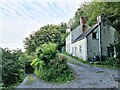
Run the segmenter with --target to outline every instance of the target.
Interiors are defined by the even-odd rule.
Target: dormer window
[[[98,37],[97,32],[93,32],[92,35],[93,40],[94,39],[98,39]]]
[[[95,39],[96,39],[96,32],[93,32],[92,34],[92,38]]]

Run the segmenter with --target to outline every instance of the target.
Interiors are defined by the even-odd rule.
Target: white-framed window
[[[75,56],[77,52],[77,47],[75,47]]]
[[[82,53],[82,46],[80,44],[79,48],[79,52]]]

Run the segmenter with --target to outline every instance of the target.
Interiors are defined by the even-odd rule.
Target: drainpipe
[[[102,55],[102,51],[101,40],[101,27],[102,21],[100,22],[98,22],[99,30],[99,48],[100,58],[100,62],[101,60]]]
[[[100,62],[102,59],[102,48],[101,35],[101,26],[102,22],[101,21],[100,28],[100,38],[99,42],[100,46],[99,44],[100,52]]]
[[[116,59],[117,54],[116,56],[116,48],[114,44],[113,48],[114,46],[114,56]]]

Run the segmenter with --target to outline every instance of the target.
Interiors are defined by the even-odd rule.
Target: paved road
[[[28,80],[28,74],[24,80],[17,88],[118,88],[118,80],[117,82],[118,76],[118,70],[112,69],[110,69],[100,68],[89,65],[84,64],[76,61],[67,56],[67,58],[68,58],[73,61],[77,63],[77,64],[68,63],[69,66],[73,71],[76,75],[76,79],[67,83],[63,84],[53,84],[40,80],[38,80],[36,76],[33,73],[32,75],[34,79],[35,80],[31,83],[27,84]],[[119,85],[120,87],[120,82]]]

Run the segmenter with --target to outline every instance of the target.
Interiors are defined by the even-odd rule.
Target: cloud
[[[1,0],[0,3],[0,47],[6,47],[14,49],[19,47],[23,49],[23,41],[25,37],[29,36],[30,33],[37,30],[42,26],[48,24],[58,24],[62,22],[66,22],[71,18],[74,16],[75,12],[78,8],[81,3],[82,3],[81,0],[8,0],[10,1],[5,0]]]

